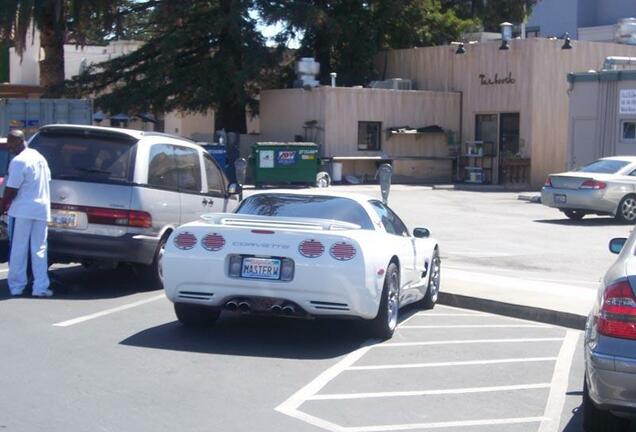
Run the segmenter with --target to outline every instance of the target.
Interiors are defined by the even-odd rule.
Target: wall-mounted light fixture
[[[456,49],[455,54],[465,54],[466,52],[465,48],[463,43],[459,43],[458,46],[457,51]]]
[[[566,32],[564,36],[564,42],[561,48],[564,49],[572,49],[571,38],[569,37],[569,33]]]
[[[500,47],[499,50],[508,50],[510,49],[508,40],[503,39]]]

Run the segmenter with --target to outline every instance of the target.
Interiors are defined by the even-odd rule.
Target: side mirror
[[[240,184],[236,183],[232,183],[230,184],[229,184],[227,189],[227,193],[229,196],[234,195],[241,195],[242,193],[242,187]]]
[[[614,238],[610,240],[609,245],[609,249],[611,253],[618,254],[621,252],[627,240],[626,238]]]
[[[413,236],[417,238],[426,238],[430,237],[430,231],[426,228],[415,228],[413,232]]]

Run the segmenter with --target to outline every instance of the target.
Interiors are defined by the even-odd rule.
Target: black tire
[[[586,212],[579,210],[563,210],[563,212],[570,220],[574,220],[577,221],[583,219],[583,218],[586,214]]]
[[[166,234],[160,241],[157,247],[153,261],[153,263],[149,265],[139,265],[138,267],[141,278],[143,279],[148,290],[156,290],[163,289],[163,272],[161,263],[167,240],[169,234]]]
[[[400,278],[398,266],[392,261],[388,267],[386,272],[385,279],[378,312],[375,318],[367,322],[368,333],[370,337],[385,340],[392,337],[396,327],[399,316],[399,282]]]
[[[180,323],[187,327],[207,327],[213,325],[218,319],[220,315],[220,310],[198,305],[182,303],[175,303],[174,306],[175,313]]]
[[[620,202],[618,206],[616,217],[617,221],[627,224],[636,224],[636,195],[626,195]]]
[[[609,411],[602,410],[597,407],[589,396],[589,392],[586,379],[585,379],[583,393],[583,430],[586,432],[627,432],[630,424],[629,420],[615,416]]]
[[[425,297],[418,303],[418,306],[423,309],[433,309],[437,301],[440,288],[441,274],[441,262],[438,250],[435,249],[431,262],[429,271],[431,272]]]

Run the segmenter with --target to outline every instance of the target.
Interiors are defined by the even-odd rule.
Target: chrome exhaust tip
[[[244,312],[249,312],[250,310],[250,303],[246,302],[247,301],[243,301],[239,303],[238,306],[239,311]]]
[[[282,309],[280,305],[275,305],[270,308],[270,310],[271,312],[276,313],[281,313]]]
[[[282,312],[286,315],[293,315],[296,311],[295,307],[291,305],[287,305],[282,308]]]
[[[225,304],[225,308],[230,311],[236,311],[238,308],[238,304],[234,300],[230,301]]]

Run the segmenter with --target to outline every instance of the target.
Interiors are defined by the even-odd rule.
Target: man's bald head
[[[7,137],[7,145],[10,152],[15,155],[19,154],[26,147],[26,143],[24,138],[24,134],[21,130],[15,129],[10,131]]]

